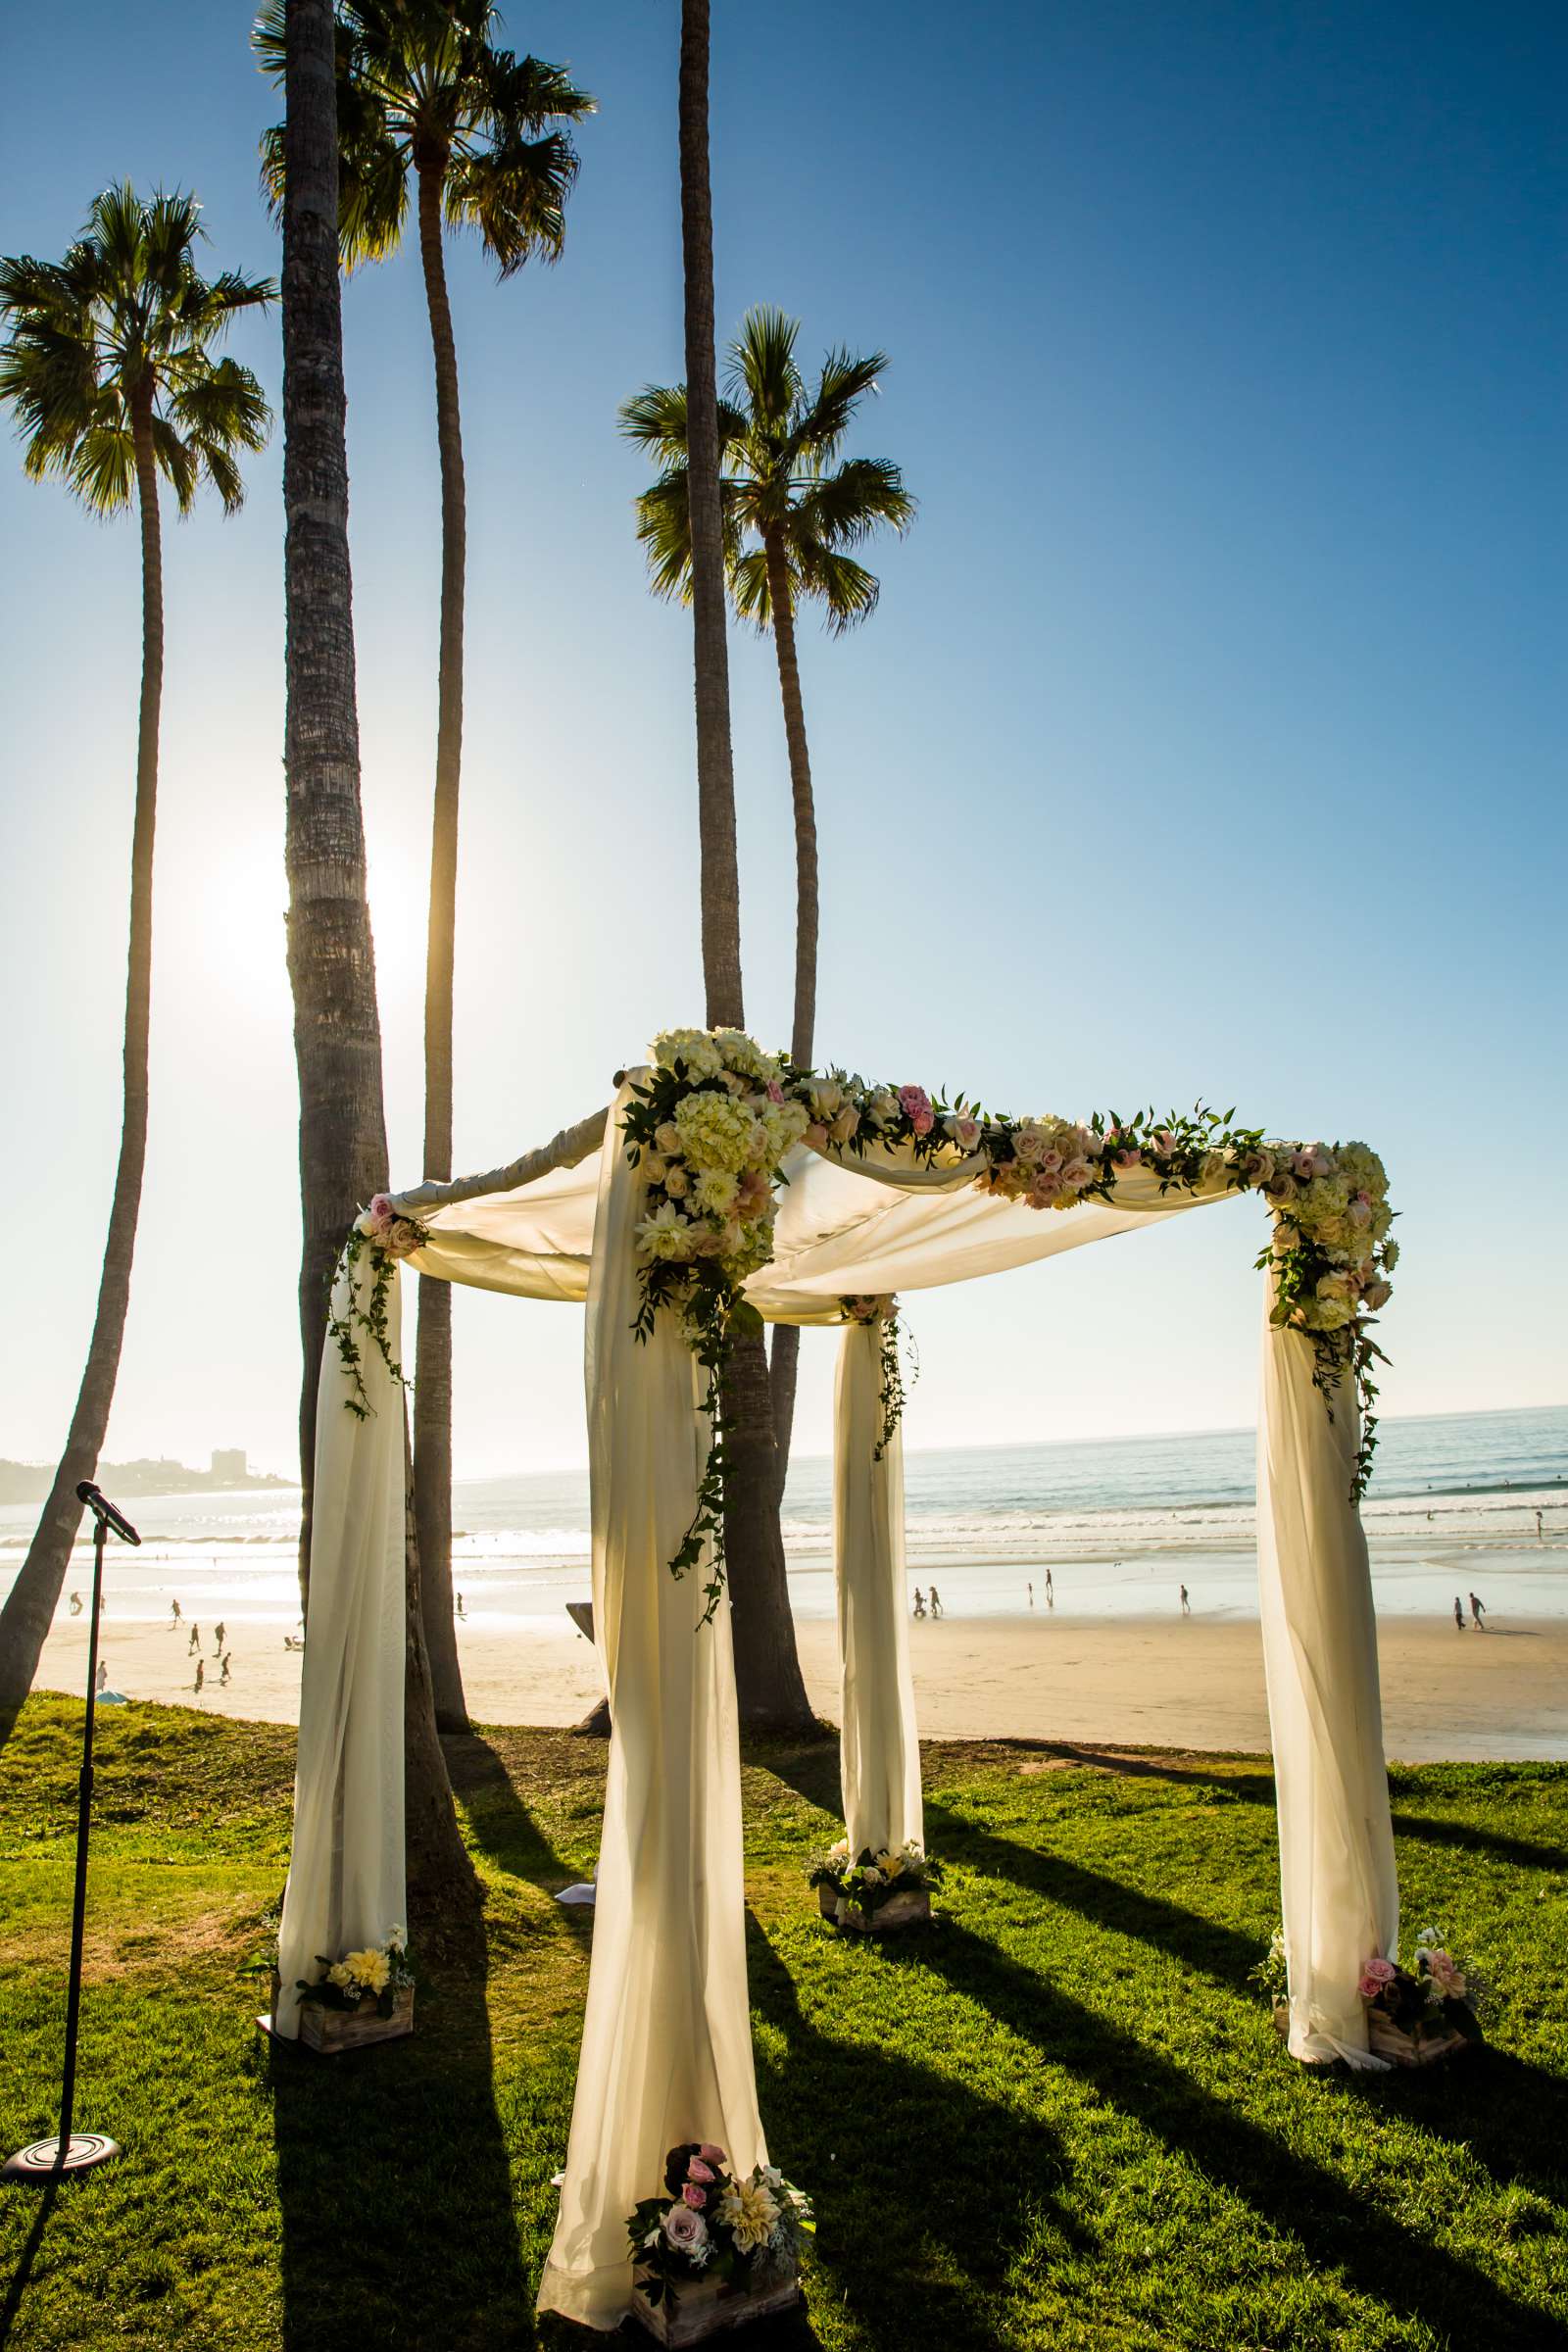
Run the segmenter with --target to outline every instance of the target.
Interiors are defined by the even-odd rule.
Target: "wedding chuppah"
[[[727,1346],[756,1321],[839,1326],[834,1481],[846,1855],[924,1858],[919,1761],[907,1645],[897,1324],[900,1294],[994,1274],[1250,1192],[1267,1207],[1258,1447],[1259,1601],[1277,1788],[1290,2050],[1298,2059],[1373,2066],[1362,1970],[1397,1948],[1398,1903],[1383,1751],[1374,1612],[1358,1504],[1371,1461],[1375,1316],[1396,1258],[1383,1165],[1365,1145],[1280,1144],[1214,1114],[1011,1118],[843,1074],[800,1071],[736,1031],[674,1030],[655,1040],[650,1064],[619,1077],[613,1103],[521,1159],[482,1176],[377,1198],[350,1235],[335,1279],[318,1407],[309,1644],[305,1655],[293,1857],[280,1929],[278,2033],[298,2033],[298,1987],[322,1955],[377,1945],[403,1917],[404,1446],[399,1270],[585,1307],[595,1623],[613,1722],[584,2031],[558,2227],[538,2302],[595,2328],[613,2329],[632,2306],[631,2226],[681,2156],[657,2260],[701,2272],[710,2240],[689,2158],[725,2183],[727,2239],[760,2262],[795,2229],[800,2197],[769,2168],[755,2087],[745,1958],[739,1751],[714,1419]]]

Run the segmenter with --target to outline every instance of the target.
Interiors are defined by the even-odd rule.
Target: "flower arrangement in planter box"
[[[415,1979],[405,1928],[394,1925],[381,1944],[350,1951],[336,1961],[318,1955],[318,1978],[297,1981],[300,2002],[300,2040],[310,2047],[328,2053],[412,2034]]]
[[[811,1860],[808,1867],[808,1884],[817,1890],[821,1915],[839,1927],[861,1932],[882,1932],[930,1920],[929,1888],[941,1882],[941,1864],[911,1841],[900,1849],[864,1850],[853,1861],[847,1838]]]
[[[663,2193],[639,2201],[627,2223],[634,2267],[634,2312],[661,2344],[685,2345],[789,2306],[799,2299],[799,2257],[803,2234],[812,2229],[810,2202],[772,2166],[757,2167],[749,2176],[738,2173],[721,2147],[694,2142],[673,2146],[666,2157]]]
[[[1363,1965],[1358,1989],[1367,2009],[1369,2047],[1374,2054],[1400,2066],[1427,2065],[1485,2039],[1476,2013],[1478,1987],[1473,1977],[1462,1970],[1443,1941],[1441,1930],[1429,1926],[1418,1935],[1410,1970],[1376,1954]],[[1250,1973],[1250,1979],[1271,2003],[1275,2027],[1283,2037],[1289,2034],[1289,1985],[1283,1931],[1276,1929],[1266,1955]]]
[[[1443,1942],[1441,1930],[1431,1926],[1419,1932],[1410,1970],[1376,1954],[1365,1963],[1358,1987],[1368,2011],[1369,2045],[1374,2053],[1405,2066],[1424,2066],[1485,2039],[1476,2013],[1477,1986]]]

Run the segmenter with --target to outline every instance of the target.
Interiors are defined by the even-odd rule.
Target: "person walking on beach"
[[[1484,1619],[1484,1605],[1472,1591],[1469,1597],[1472,1620],[1475,1630],[1486,1630]]]
[[[1454,1619],[1458,1630],[1464,1630],[1465,1621],[1463,1611],[1462,1601],[1459,1595],[1455,1595],[1453,1606]]]
[[[1537,1522],[1538,1542],[1544,1542],[1544,1516],[1542,1508],[1537,1508],[1535,1514]]]
[[[1048,1564],[1045,1581],[1045,1591],[1048,1609],[1054,1608],[1054,1588],[1053,1573],[1051,1568]]]
[[[173,1630],[179,1623],[182,1615],[181,1606],[177,1597],[172,1597],[172,1617],[170,1630]]]
[[[200,1644],[199,1624],[192,1623],[189,1632],[187,1650],[188,1655],[197,1654]]]
[[[193,1691],[198,1694],[204,1690],[205,1662],[199,1655],[197,1659]]]
[[[1028,1605],[1032,1610],[1034,1606],[1034,1591],[1032,1581],[1027,1582]]]
[[[227,1687],[230,1682],[231,1651],[222,1655],[220,1663],[220,1687]]]
[[[83,1604],[78,1592],[74,1591],[70,1596],[69,1609],[71,1616],[75,1617],[80,1615],[83,1611]]]
[[[918,1587],[914,1589],[913,1603],[913,1616],[917,1619],[924,1619],[926,1615],[925,1601],[921,1591]]]
[[[1188,1589],[1183,1582],[1180,1587],[1180,1601],[1181,1613],[1184,1618],[1191,1616],[1191,1608]]]
[[[220,1621],[216,1627],[215,1642],[215,1655],[220,1655],[224,1645],[225,1628],[223,1622]]]
[[[97,1670],[96,1687],[97,1693],[101,1695],[106,1690],[108,1686],[108,1671],[106,1662],[100,1662]]]
[[[466,1620],[466,1611],[463,1592],[459,1591],[456,1596],[456,1613],[459,1620]]]
[[[929,1598],[931,1615],[934,1620],[942,1617],[944,1612],[938,1592],[933,1582],[929,1590]]]

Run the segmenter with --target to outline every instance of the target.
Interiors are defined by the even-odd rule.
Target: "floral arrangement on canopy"
[[[412,1988],[416,1981],[405,1927],[394,1925],[380,1944],[350,1951],[336,1961],[318,1954],[318,1979],[297,1981],[301,2002],[347,2011],[358,2010],[367,1999],[373,2000],[382,2017],[391,2017],[398,1993]]]
[[[942,1865],[911,1840],[901,1848],[876,1851],[868,1847],[853,1858],[847,1837],[811,1858],[807,1867],[808,1884],[814,1889],[829,1887],[837,1899],[837,1915],[841,1923],[852,1908],[872,1917],[897,1895],[927,1891],[942,1881]]]
[[[1113,1202],[1118,1180],[1133,1169],[1152,1172],[1161,1192],[1213,1186],[1260,1193],[1274,1215],[1274,1236],[1256,1263],[1274,1267],[1276,1324],[1306,1333],[1315,1348],[1314,1380],[1328,1406],[1348,1375],[1364,1416],[1350,1498],[1364,1493],[1375,1446],[1372,1320],[1390,1298],[1396,1253],[1385,1168],[1366,1144],[1277,1143],[1199,1103],[1190,1114],[1094,1112],[1087,1122],[989,1113],[960,1096],[944,1102],[917,1085],[874,1085],[837,1068],[822,1075],[765,1052],[740,1030],[675,1029],[654,1039],[647,1081],[634,1087],[622,1121],[626,1152],[647,1183],[647,1211],[637,1227],[640,1294],[636,1330],[647,1339],[661,1310],[674,1312],[709,1378],[704,1407],[713,1416],[714,1436],[693,1521],[669,1567],[679,1577],[701,1559],[705,1539],[711,1543],[709,1616],[723,1588],[723,1434],[719,1382],[730,1346],[761,1321],[742,1294],[747,1278],[770,1259],[780,1165],[793,1144],[858,1158],[874,1148],[905,1148],[917,1163],[956,1167],[971,1159],[981,1191],[1041,1212],[1064,1212],[1093,1198]],[[845,1301],[851,1315],[892,1302]]]
[[[809,2200],[773,2166],[759,2166],[748,2177],[736,2171],[721,2146],[692,2142],[671,2147],[666,2158],[663,2194],[640,2200],[627,2223],[640,2292],[655,2307],[668,2294],[673,2305],[679,2285],[710,2279],[746,2289],[785,2278],[797,2268],[803,2236],[813,2229]]]

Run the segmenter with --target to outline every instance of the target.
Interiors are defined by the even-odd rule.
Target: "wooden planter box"
[[[1440,2035],[1414,2036],[1377,2011],[1368,2011],[1368,2040],[1371,2053],[1401,2067],[1422,2067],[1441,2062],[1471,2046],[1469,2037],[1452,2030]],[[1273,2004],[1273,2018],[1276,2031],[1284,2039],[1289,2034],[1289,2008],[1286,2002],[1278,2001]]]
[[[1450,2030],[1439,2034],[1414,2035],[1399,2028],[1375,2010],[1368,2017],[1369,2046],[1373,2053],[1402,2067],[1422,2067],[1441,2062],[1471,2046],[1469,2038],[1463,2034]]]
[[[391,2014],[383,2017],[374,1996],[366,1996],[355,2010],[338,2009],[318,2002],[302,2001],[299,2013],[299,2045],[328,2055],[411,2034],[414,2030],[414,1986],[408,1985],[395,1992]],[[275,2030],[280,1982],[275,1969],[272,1973],[271,2030]]]
[[[802,2299],[798,2274],[792,2267],[788,2272],[749,2288],[726,2280],[697,2280],[676,2286],[672,2303],[668,2287],[657,2305],[649,2303],[642,2287],[646,2272],[635,2275],[632,2309],[635,2321],[656,2343],[671,2347],[691,2345],[798,2305]]]
[[[824,1883],[818,1886],[819,1908],[823,1917],[844,1931],[874,1934],[894,1932],[915,1925],[929,1923],[931,1915],[929,1892],[923,1887],[912,1888],[890,1897],[872,1913],[852,1904],[848,1905],[843,1920],[839,1919],[837,1909],[839,1897],[831,1885]]]

